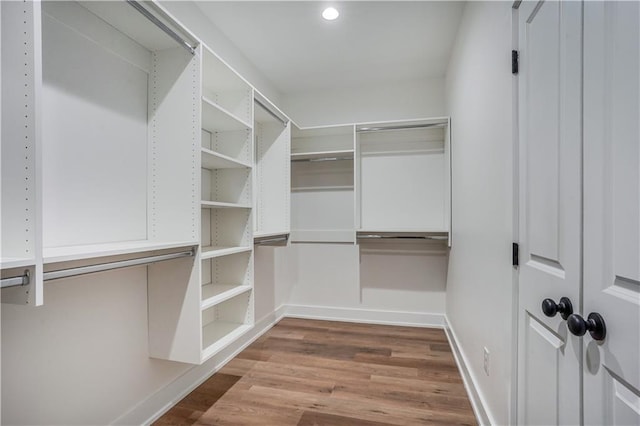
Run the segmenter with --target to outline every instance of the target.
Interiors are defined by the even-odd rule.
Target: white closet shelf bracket
[[[46,281],[75,276],[88,274],[105,271],[135,266],[146,265],[164,261],[187,257],[193,257],[195,254],[195,248],[190,249],[192,250],[162,255],[149,256],[135,259],[92,265],[46,272],[43,275],[43,280]]]
[[[5,278],[0,280],[1,288],[6,288],[11,287],[28,285],[30,282],[30,274],[29,270],[25,270],[23,275],[15,277]]]
[[[195,55],[196,51],[197,44],[193,45],[182,37],[167,25],[159,19],[139,2],[134,0],[126,0],[129,5],[130,5],[143,15],[146,18],[164,32],[181,46],[189,51],[193,55]]]

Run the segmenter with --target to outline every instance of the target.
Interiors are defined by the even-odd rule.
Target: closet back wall
[[[354,231],[351,240],[343,237],[356,229],[355,221],[344,220],[345,213],[354,215],[356,201],[353,192],[339,192],[340,198],[325,189],[307,193],[297,191],[292,198],[292,230],[301,225],[307,240],[298,229],[297,242],[282,250],[280,256],[290,259],[283,263],[282,278],[277,282],[294,286],[287,311],[290,315],[313,318],[421,325],[442,325],[445,310],[447,267],[448,261],[446,244],[409,243],[402,239],[392,243],[354,244]],[[408,83],[394,90],[390,87],[335,91],[297,99],[301,102],[295,110],[290,104],[291,113],[306,117],[314,124],[347,123],[351,120],[372,120],[382,117],[425,117],[444,114],[443,80],[432,80],[425,86]],[[394,210],[394,201],[380,189],[383,185],[373,185],[378,188],[368,192],[368,196],[383,198],[371,209],[384,212],[377,215],[379,219],[388,214],[391,224],[382,227],[414,228],[418,225],[399,218],[405,212],[401,209]],[[428,177],[419,172],[410,184],[400,180],[398,191],[418,197],[421,188],[428,186]],[[292,177],[292,188],[298,183],[303,187],[311,187],[314,179],[317,186],[336,185],[334,181],[321,182],[322,170],[316,168],[313,172],[301,176],[308,179],[299,183],[300,174]],[[393,167],[383,167],[374,173],[393,187]],[[385,133],[384,143],[398,150],[400,135]],[[348,168],[333,166],[332,179],[338,171],[343,175]],[[356,175],[365,173],[361,163],[357,162]],[[422,211],[417,214],[421,222],[429,216]],[[311,239],[309,229],[323,236]],[[361,143],[357,150],[365,151]],[[436,170],[442,171],[442,164]],[[285,276],[293,280],[291,284]]]

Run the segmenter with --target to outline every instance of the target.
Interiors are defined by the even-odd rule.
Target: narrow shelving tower
[[[211,357],[252,328],[254,320],[253,297],[253,202],[252,185],[253,143],[253,92],[251,86],[239,76],[207,48],[202,48],[202,105],[201,192],[201,319],[202,333],[201,362]]]

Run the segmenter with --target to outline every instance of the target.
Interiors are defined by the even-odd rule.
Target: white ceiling
[[[198,1],[198,5],[204,13],[284,95],[305,91],[333,88],[361,87],[444,76],[462,12],[462,3],[455,1],[348,1],[344,2],[294,1]],[[321,18],[321,11],[331,4],[340,11],[340,18],[330,22]]]

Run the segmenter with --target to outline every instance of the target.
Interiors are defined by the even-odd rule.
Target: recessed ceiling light
[[[334,20],[339,17],[339,13],[335,8],[331,7],[327,7],[322,13],[323,18],[330,21]]]

